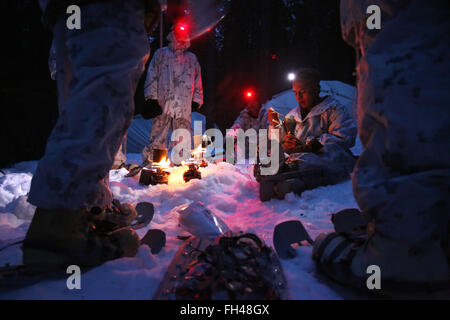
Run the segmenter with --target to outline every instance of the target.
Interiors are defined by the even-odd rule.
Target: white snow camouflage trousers
[[[153,122],[150,135],[150,141],[148,145],[143,148],[142,154],[142,158],[144,162],[147,160],[153,160],[153,149],[164,148],[168,148],[168,138],[169,130],[173,131],[179,129],[185,129],[191,132],[191,120],[183,118],[175,118],[170,116],[166,114],[161,114],[153,119]],[[169,146],[171,148],[176,145],[177,142],[171,142]]]
[[[134,114],[134,95],[138,81],[144,70],[145,64],[149,56],[149,46],[144,24],[144,8],[141,0],[123,1],[116,0],[90,4],[82,7],[81,30],[67,30],[65,18],[61,16],[54,28],[54,35],[58,65],[57,79],[60,108],[61,113],[47,143],[45,154],[40,161],[32,182],[28,201],[36,206],[47,209],[61,209],[78,210],[83,208],[104,207],[111,203],[112,197],[108,184],[109,171]]]
[[[450,121],[448,114],[450,96],[448,74],[450,70],[449,13],[445,8],[444,2],[402,1],[407,5],[389,9],[390,2],[384,2],[385,17],[395,14],[395,18],[389,21],[383,20],[382,28],[377,35],[366,34],[364,13],[348,12],[340,16],[348,19],[360,15],[356,21],[343,20],[342,25],[344,39],[362,52],[362,57],[358,66],[358,121],[359,133],[364,149],[353,171],[353,187],[355,197],[362,211],[370,221],[368,229],[371,241],[366,250],[366,265],[393,256],[397,267],[404,261],[408,262],[406,269],[401,271],[407,280],[419,277],[442,278],[449,277],[443,252],[448,251],[448,241],[450,214]],[[341,12],[345,10],[366,8],[373,2],[369,1],[362,3],[353,1],[341,1]],[[403,247],[405,253],[398,254],[391,249]],[[421,271],[411,267],[416,260]],[[429,272],[426,267],[432,268],[434,272]],[[409,269],[414,270],[414,274],[409,274]]]

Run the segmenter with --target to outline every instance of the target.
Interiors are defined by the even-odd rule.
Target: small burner
[[[202,159],[201,162],[200,166],[201,168],[205,168],[208,167],[208,164],[206,160],[204,159]]]
[[[194,163],[188,164],[189,169],[183,173],[183,178],[186,183],[193,179],[201,179],[201,172],[199,171],[199,167],[197,164]]]
[[[168,181],[170,173],[161,169],[160,167],[154,165],[150,168],[144,168],[142,169],[140,178],[139,183],[145,185],[147,185],[168,184]]]

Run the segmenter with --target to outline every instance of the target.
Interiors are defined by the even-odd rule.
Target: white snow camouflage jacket
[[[338,101],[331,97],[327,97],[324,101],[312,108],[304,120],[302,119],[299,107],[292,109],[287,116],[293,116],[297,123],[295,130],[295,134],[296,138],[305,143],[314,138],[316,138],[324,145],[332,143],[340,145],[343,149],[349,149],[354,145],[357,132],[356,123],[345,107],[341,105]],[[280,131],[280,141],[283,141],[286,133],[283,127]]]
[[[186,51],[190,45],[189,41],[184,45],[177,41],[171,32],[168,37],[169,46],[157,50],[154,55],[150,63],[145,84],[145,88],[144,92],[146,100],[151,99],[158,100],[164,114],[176,118],[191,119],[192,101],[196,102],[201,106],[203,103],[203,94],[201,73],[201,69],[198,61],[196,57],[193,53]]]
[[[316,137],[323,146],[320,154],[308,153],[292,153],[286,161],[301,163],[302,168],[314,167],[335,168],[336,172],[348,173],[352,171],[354,164],[354,160],[349,150],[354,145],[357,132],[356,123],[345,107],[332,97],[326,97],[326,99],[312,109],[304,119],[302,119],[299,107],[292,109],[287,116],[292,116],[296,120],[295,135],[301,142],[305,143]],[[284,140],[286,133],[284,126],[280,127],[280,143]]]
[[[255,118],[251,116],[247,108],[243,109],[240,113],[238,117],[231,128],[234,130],[241,129],[245,131],[252,128],[258,131],[260,129],[266,129],[269,127],[269,123],[267,113],[267,109],[262,107],[259,112],[258,117]]]

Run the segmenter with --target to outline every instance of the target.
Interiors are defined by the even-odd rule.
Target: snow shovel
[[[300,220],[291,220],[290,221],[286,221],[279,224],[275,227],[273,235],[273,241],[274,247],[278,255],[282,259],[291,259],[296,257],[296,253],[291,245],[295,243],[302,246],[302,241],[306,241],[312,245],[313,241],[304,227]]]

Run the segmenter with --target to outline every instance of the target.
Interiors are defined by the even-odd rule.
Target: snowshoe
[[[214,239],[214,243],[194,237],[187,240],[180,248],[171,263],[153,299],[168,300],[209,300],[213,299],[250,300],[260,299],[273,300],[286,298],[286,280],[280,263],[274,251],[266,245],[254,234],[247,234],[233,235],[230,231]]]
[[[39,267],[24,265],[18,265],[10,266],[8,264],[0,268],[0,292],[5,291],[13,290],[33,285],[40,282],[47,281],[61,280],[66,278],[69,276],[63,266],[57,267]],[[158,229],[154,229],[148,231],[144,237],[140,241],[140,245],[148,245],[151,249],[152,254],[158,254],[165,245],[166,237],[164,232]],[[82,266],[82,272],[86,272],[94,268],[96,266]],[[10,245],[17,244],[18,243],[14,243]]]
[[[146,202],[141,202],[136,205],[136,210],[138,214],[136,219],[130,224],[130,227],[135,230],[137,230],[146,227],[151,222],[154,215],[154,207],[152,203]]]
[[[156,229],[152,229],[147,232],[145,236],[141,239],[141,245],[145,244],[149,246],[151,250],[152,254],[158,254],[166,244],[166,236],[164,232],[160,230]]]
[[[293,220],[289,221],[286,221],[279,224],[275,227],[273,235],[273,241],[274,247],[278,255],[282,259],[290,259],[296,257],[296,251],[292,248],[292,244],[297,244],[301,246],[302,242],[306,241],[312,245],[313,241],[309,235],[301,222],[297,220]]]

